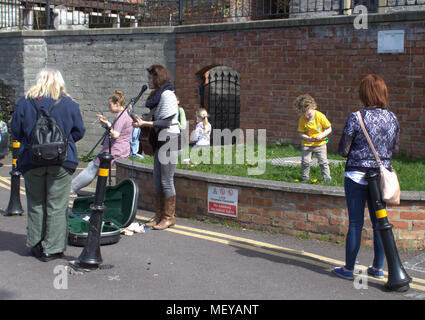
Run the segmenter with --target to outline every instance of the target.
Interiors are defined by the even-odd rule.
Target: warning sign
[[[212,186],[208,186],[208,212],[210,213],[228,216],[237,217],[238,195],[238,190],[236,189]]]

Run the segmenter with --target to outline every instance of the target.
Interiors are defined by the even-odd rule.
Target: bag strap
[[[62,94],[58,99],[52,106],[52,107],[49,108],[49,115],[57,105],[62,101],[63,97]]]
[[[377,162],[378,162],[379,166],[383,166],[382,165],[380,158],[377,153],[374,146],[366,129],[361,115],[360,111],[357,111],[356,114],[360,123],[360,125],[366,138],[373,153],[375,157]]]
[[[32,98],[29,98],[30,103],[31,103],[36,110],[37,112],[37,117],[41,116],[40,115],[40,111],[41,112],[39,108],[37,106]]]
[[[54,104],[48,109],[49,115],[57,105],[62,101],[63,97],[64,96],[60,96],[58,100],[56,100]],[[38,108],[35,102],[32,98],[29,98],[29,100],[34,107],[37,111],[38,117],[41,111],[39,107]]]

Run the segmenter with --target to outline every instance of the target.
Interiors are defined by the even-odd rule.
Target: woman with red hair
[[[373,204],[368,191],[368,183],[365,179],[366,172],[373,170],[379,173],[379,166],[363,132],[357,115],[354,111],[348,118],[339,143],[339,154],[347,158],[344,184],[349,220],[349,225],[346,240],[346,264],[342,267],[337,267],[333,271],[336,275],[348,279],[353,279],[354,266],[361,242],[361,235],[363,227],[365,206],[367,202],[373,229],[374,259],[372,264],[367,271],[369,275],[379,278],[383,277],[383,267],[385,256],[383,247],[377,227],[377,220]],[[399,151],[399,137],[400,129],[398,120],[394,113],[388,109],[388,93],[386,84],[380,76],[373,74],[369,74],[361,80],[359,90],[359,97],[364,107],[360,111],[367,131],[383,164],[387,169],[391,170],[391,156]]]

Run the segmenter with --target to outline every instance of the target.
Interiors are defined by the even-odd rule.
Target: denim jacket
[[[390,160],[393,154],[399,152],[399,140],[400,128],[398,120],[392,111],[385,109],[371,107],[360,110],[367,131],[382,162],[388,170],[391,166]],[[374,155],[361,128],[356,112],[352,112],[348,118],[339,143],[338,151],[341,156],[347,157],[347,161],[345,171],[360,171],[365,172],[371,169],[379,167]]]

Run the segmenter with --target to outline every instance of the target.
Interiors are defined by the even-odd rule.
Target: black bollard
[[[106,188],[107,178],[109,174],[109,169],[113,156],[106,152],[104,152],[98,156],[100,160],[100,164],[98,173],[98,177],[94,202],[90,207],[92,212],[90,218],[90,224],[87,238],[85,246],[77,261],[71,262],[72,266],[79,268],[92,270],[97,269],[102,262],[102,259],[100,249],[100,242],[103,218],[103,213],[106,208],[104,205],[104,200]]]
[[[398,254],[398,251],[395,242],[394,236],[392,231],[393,225],[389,223],[385,207],[381,199],[381,195],[379,187],[379,173],[372,171],[368,171],[365,178],[368,182],[369,193],[372,199],[377,219],[377,230],[379,231],[384,249],[388,267],[388,280],[384,287],[390,291],[405,292],[410,288],[409,284],[411,279],[404,269]]]
[[[16,164],[20,146],[20,144],[18,141],[14,141],[12,145],[13,146],[12,153],[12,171],[10,171],[11,179],[11,189],[9,203],[7,208],[4,214],[6,216],[18,215],[22,215],[24,211],[23,211],[20,198],[20,178],[21,174],[16,168]]]

